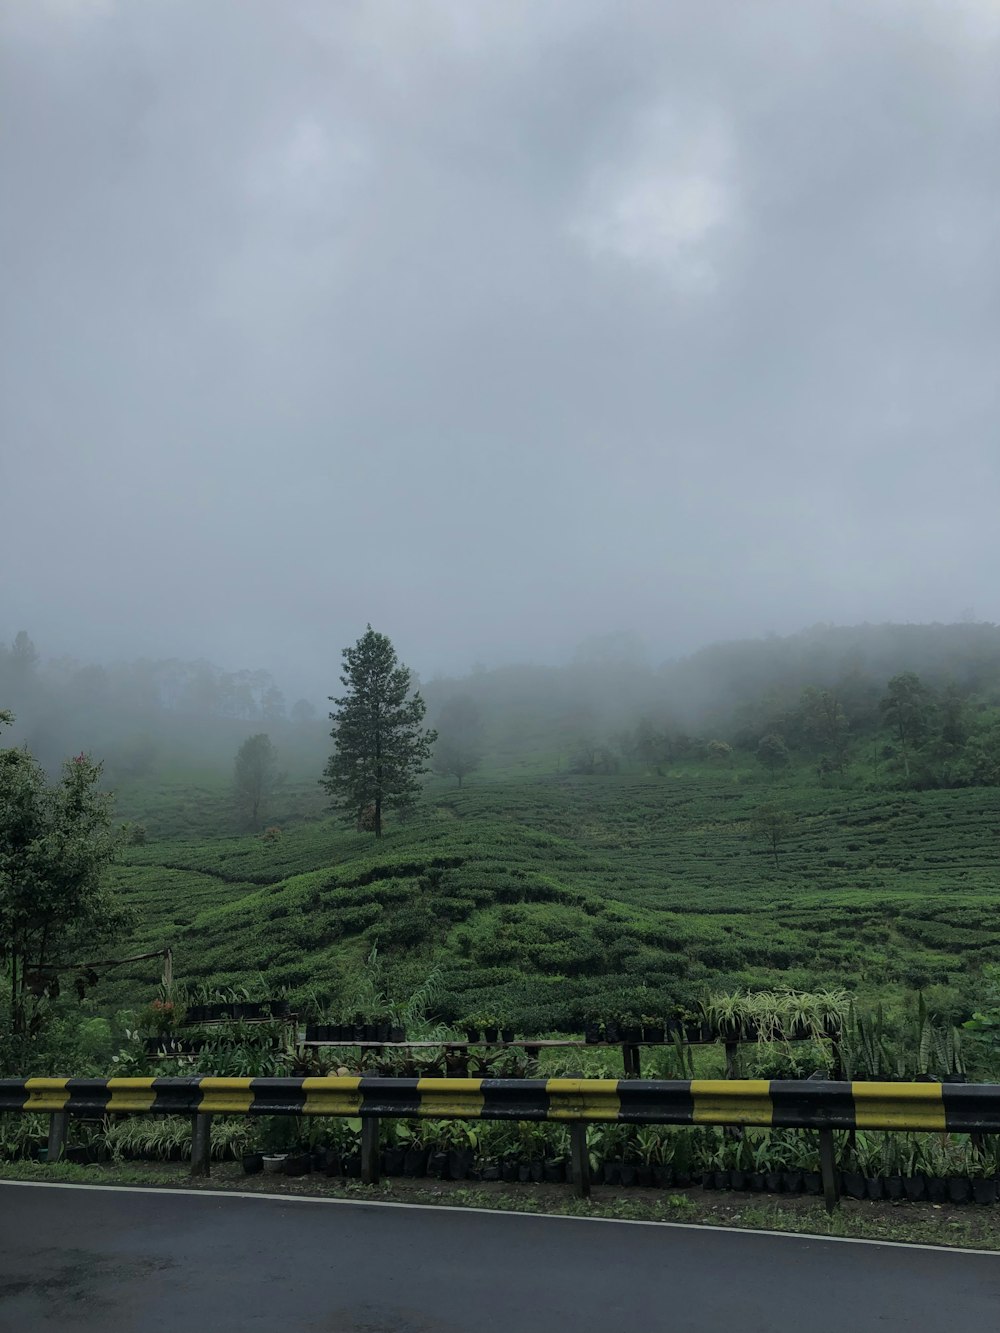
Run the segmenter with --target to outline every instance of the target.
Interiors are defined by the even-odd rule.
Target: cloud
[[[712,288],[720,278],[718,251],[725,228],[734,226],[737,206],[730,137],[721,125],[695,126],[677,117],[669,106],[643,112],[624,152],[615,153],[596,169],[587,189],[587,201],[572,228],[598,260],[607,256],[660,272],[681,291],[703,291]]]
[[[343,3],[200,0],[75,6],[51,2],[6,10],[0,241],[6,262],[0,367],[3,597],[0,634],[24,627],[52,651],[199,654],[283,670],[303,689],[371,619],[425,672],[486,660],[563,655],[588,634],[632,626],[660,653],[766,628],[785,630],[821,619],[947,618],[969,605],[1000,619],[996,595],[1000,322],[997,7],[982,0],[852,0],[842,5],[661,5],[642,0]]]

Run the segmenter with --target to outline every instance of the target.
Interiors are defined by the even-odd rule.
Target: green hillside
[[[137,945],[175,949],[175,975],[187,983],[233,984],[258,978],[350,1008],[351,977],[375,944],[402,990],[440,963],[446,983],[442,1017],[497,1011],[530,1029],[578,1025],[587,1015],[631,1008],[647,1013],[722,988],[781,984],[810,989],[828,983],[887,998],[916,987],[930,990],[940,1011],[957,1014],[970,1008],[980,966],[996,959],[1000,933],[1000,793],[994,788],[890,793],[831,788],[801,779],[779,782],[701,765],[667,775],[563,776],[433,787],[418,819],[390,830],[380,843],[318,817],[314,784],[290,788],[283,799],[288,823],[277,840],[207,836],[208,827],[225,827],[222,788],[182,781],[124,794],[125,813],[158,812],[149,829],[174,834],[132,849],[117,875],[138,912]],[[776,802],[794,818],[777,857],[751,830],[750,815],[764,801]],[[104,984],[106,1001],[124,1004],[148,998],[156,975],[138,970]]]

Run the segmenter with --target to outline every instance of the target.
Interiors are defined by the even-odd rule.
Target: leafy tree
[[[928,734],[933,708],[933,695],[914,672],[904,672],[888,680],[886,693],[881,700],[879,706],[886,724],[892,728],[900,745],[905,777],[909,782],[910,774],[910,757],[912,750],[922,744]]]
[[[769,846],[774,859],[775,868],[779,868],[778,849],[794,828],[794,818],[789,812],[773,804],[765,804],[755,809],[751,816],[751,831],[754,836],[765,841]]]
[[[385,807],[403,811],[412,806],[419,792],[419,778],[425,771],[437,733],[421,729],[427,708],[419,693],[411,693],[411,672],[399,661],[389,638],[368,628],[356,644],[343,650],[344,668],[341,680],[347,691],[341,698],[330,698],[336,709],[330,715],[335,750],[328,760],[321,783],[338,809],[349,812],[360,822],[371,806],[371,828],[377,838],[382,837],[382,818]]]
[[[235,758],[233,782],[233,802],[241,823],[256,831],[264,821],[269,803],[281,781],[277,763],[277,752],[268,735],[262,733],[250,737],[242,744]]]
[[[585,776],[609,775],[617,772],[619,767],[618,761],[607,745],[599,744],[589,737],[583,737],[577,741],[571,754],[569,766],[572,773]]]
[[[317,718],[318,714],[314,704],[303,698],[299,698],[292,707],[290,715],[293,722],[300,727],[306,727]]]
[[[756,748],[756,758],[767,767],[773,775],[779,770],[789,766],[789,754],[788,749],[783,739],[775,733],[769,733],[762,737]]]
[[[261,713],[265,721],[279,721],[284,719],[286,711],[285,697],[282,691],[271,683],[263,692],[261,698]]]
[[[57,995],[59,966],[80,960],[80,954],[115,943],[126,931],[130,915],[106,882],[106,869],[116,857],[124,835],[112,826],[113,795],[97,791],[103,769],[83,754],[64,764],[60,780],[50,785],[42,768],[25,749],[0,750],[0,964],[6,972],[9,991],[11,1029],[16,1038],[35,1033],[42,1024],[46,999]]]
[[[438,737],[434,752],[434,769],[441,774],[456,777],[460,787],[465,777],[480,766],[484,750],[484,738],[482,713],[477,703],[468,694],[452,697],[442,708],[436,723]]]
[[[733,749],[729,743],[716,739],[709,741],[706,747],[706,754],[709,759],[716,763],[727,762],[732,759]]]
[[[801,711],[804,729],[807,735],[819,745],[830,768],[842,773],[846,759],[849,725],[844,709],[837,697],[832,691],[807,687],[801,695]]]

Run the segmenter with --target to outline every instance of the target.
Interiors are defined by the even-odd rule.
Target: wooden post
[[[49,1126],[47,1146],[47,1162],[52,1163],[61,1160],[65,1153],[69,1116],[67,1111],[53,1112],[49,1118]]]
[[[192,1118],[192,1138],[191,1169],[190,1173],[192,1177],[210,1177],[211,1128],[212,1116],[207,1113],[196,1113]]]
[[[641,1065],[640,1048],[636,1045],[629,1043],[623,1043],[623,1070],[626,1078],[633,1077],[637,1078],[641,1077]]]
[[[823,1189],[827,1213],[832,1214],[838,1206],[839,1196],[834,1148],[833,1131],[829,1129],[819,1129],[821,1172]]]
[[[361,1150],[361,1178],[364,1184],[377,1185],[379,1181],[380,1126],[378,1117],[370,1116],[362,1119]]]
[[[590,1163],[587,1139],[587,1123],[583,1121],[574,1121],[570,1123],[571,1165],[574,1193],[581,1198],[589,1198],[591,1191]]]
[[[736,1066],[738,1054],[738,1042],[734,1041],[727,1041],[725,1044],[726,1068],[726,1080],[736,1078]]]

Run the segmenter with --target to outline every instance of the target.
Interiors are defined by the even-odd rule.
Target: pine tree
[[[325,768],[322,784],[338,809],[354,813],[360,826],[367,823],[378,838],[382,836],[383,809],[405,810],[412,806],[419,792],[419,776],[427,771],[427,763],[437,733],[422,730],[426,707],[419,693],[411,693],[411,673],[399,661],[389,638],[374,631],[370,626],[356,644],[343,650],[344,671],[340,679],[348,692],[340,698],[329,697],[336,709],[328,715],[334,724],[331,734],[336,746]]]

